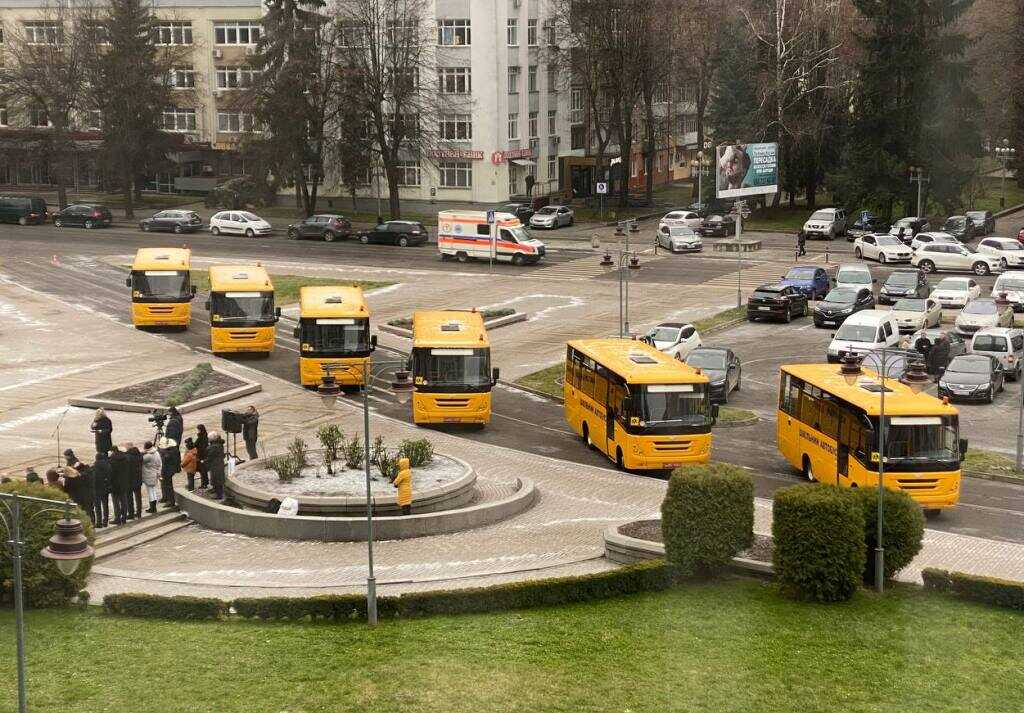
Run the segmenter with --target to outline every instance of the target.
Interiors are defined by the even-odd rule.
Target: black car
[[[699,370],[709,378],[709,394],[713,403],[727,403],[731,390],[740,390],[742,370],[740,360],[732,350],[727,348],[705,347],[700,347],[690,352],[684,363]]]
[[[788,285],[776,284],[767,284],[757,288],[748,300],[747,309],[747,320],[753,322],[759,319],[780,319],[788,323],[795,317],[802,317],[808,315],[808,297],[796,287]]]
[[[287,234],[290,239],[315,238],[330,242],[334,241],[340,238],[348,238],[351,234],[351,224],[344,216],[336,214],[318,214],[309,217],[299,223],[288,225]]]
[[[360,232],[359,237],[360,243],[390,244],[404,247],[421,245],[427,241],[429,235],[423,223],[411,221],[400,221],[396,220],[383,223],[368,231]]]
[[[833,289],[820,301],[815,305],[813,316],[815,327],[839,327],[848,316],[858,311],[874,309],[875,305],[875,300],[871,289],[864,287],[840,286]]]
[[[142,219],[139,224],[140,229],[145,232],[154,231],[181,233],[187,233],[194,232],[202,228],[203,222],[199,215],[193,211],[175,210],[166,210],[159,212],[148,218]]]
[[[105,206],[94,204],[75,204],[67,207],[54,215],[54,226],[59,227],[68,226],[83,227],[89,229],[97,227],[109,227],[112,223],[112,212]]]
[[[498,210],[498,212],[510,213],[520,220],[520,222],[526,225],[535,212],[529,204],[523,203],[511,203],[501,206]]]
[[[715,214],[702,219],[701,224],[697,231],[701,236],[710,237],[728,237],[735,234],[735,218],[728,214],[723,215]]]
[[[961,242],[966,242],[975,237],[975,228],[973,223],[964,215],[957,215],[948,217],[941,229],[942,231],[950,234]]]
[[[847,242],[852,242],[858,234],[883,233],[887,232],[890,227],[890,223],[882,218],[873,214],[869,211],[860,211],[853,223],[850,225],[847,237]]]
[[[995,219],[991,211],[967,211],[965,215],[972,224],[976,235],[989,235],[995,231]]]
[[[966,354],[954,358],[946,368],[939,381],[937,394],[940,398],[948,396],[951,401],[960,400],[972,400],[992,403],[996,394],[1004,389],[1004,373],[998,359],[990,355]]]
[[[881,305],[892,305],[901,298],[908,297],[925,298],[929,296],[930,290],[925,274],[917,268],[896,269],[890,274],[880,288],[877,301]]]

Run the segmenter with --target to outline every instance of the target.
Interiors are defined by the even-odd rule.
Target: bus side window
[[[792,377],[787,373],[783,372],[781,375],[779,393],[779,409],[786,413],[791,413],[791,408],[789,398],[789,392],[790,382]]]
[[[826,435],[837,440],[840,428],[840,413],[837,405],[833,402],[827,400],[823,400],[820,405],[820,430]]]
[[[814,387],[805,387],[805,390],[801,392],[800,399],[800,420],[807,425],[817,429],[819,418],[819,400],[807,390]]]
[[[603,366],[597,365],[596,368],[595,385],[593,397],[598,403],[603,404],[607,403],[609,382],[608,384],[608,372]]]
[[[581,370],[580,383],[580,388],[587,396],[594,397],[596,374],[594,370],[595,364],[590,358],[584,357]]]
[[[476,227],[476,234],[481,235],[490,236],[490,225],[486,223],[481,224],[479,222]]]

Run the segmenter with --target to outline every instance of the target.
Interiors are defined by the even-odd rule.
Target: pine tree
[[[708,122],[717,143],[732,141],[754,142],[762,139],[763,131],[759,114],[757,53],[747,27],[737,19],[722,23],[719,29],[722,38],[718,43],[719,50],[716,59],[718,74],[709,96]]]
[[[1019,186],[1024,188],[1024,82],[1016,81],[1013,85],[1011,100],[1011,123],[1013,139],[1013,144],[1018,154],[1015,163],[1016,181]],[[1019,78],[1024,77],[1024,43],[1017,40],[1014,44],[1014,53],[1012,67],[1013,76]],[[1024,0],[1015,0],[1014,17],[1014,25],[1015,29],[1012,35],[1018,39],[1024,36]]]

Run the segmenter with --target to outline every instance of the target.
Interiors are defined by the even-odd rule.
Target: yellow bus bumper
[[[191,311],[191,306],[190,302],[170,303],[136,303],[132,302],[132,316],[133,324],[137,327],[164,326],[183,326],[187,327],[190,323]]]
[[[712,434],[657,436],[632,436],[630,446],[623,453],[623,466],[631,470],[653,469],[664,470],[687,464],[699,464],[707,462],[711,456]]]
[[[942,509],[951,507],[957,504],[959,500],[961,477],[958,472],[921,473],[887,472],[884,479],[885,487],[891,490],[904,492],[912,497],[923,509]],[[877,487],[877,477],[874,481]]]
[[[413,416],[415,424],[443,424],[450,423],[485,424],[489,423],[491,414],[491,393],[471,393],[467,394],[449,393],[417,393],[412,394]]]
[[[271,326],[265,327],[235,327],[225,328],[211,327],[211,350],[216,354],[223,353],[272,352],[275,342],[275,328]]]
[[[350,368],[333,370],[333,375],[340,386],[355,386],[362,385],[364,381],[364,369],[369,361],[366,357],[354,358],[319,358],[299,357],[299,374],[301,386],[317,386],[322,383],[325,373],[323,369],[323,364],[340,364]]]

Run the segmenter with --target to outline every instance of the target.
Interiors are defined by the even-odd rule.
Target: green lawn
[[[563,396],[563,386],[564,364],[560,362],[551,366],[518,378],[514,383],[519,384],[543,393],[559,397]]]
[[[882,599],[863,591],[845,605],[800,604],[781,598],[771,585],[745,580],[687,585],[670,591],[587,604],[497,614],[383,622],[374,630],[358,624],[181,623],[109,617],[90,610],[30,611],[27,618],[28,687],[31,710],[252,713],[334,711],[378,713],[548,711],[826,713],[1019,711],[1024,691],[1019,642],[1021,614],[962,602],[908,588],[894,588]],[[0,711],[16,709],[12,614],[0,613],[0,630],[6,633],[0,667]]]
[[[355,281],[336,278],[323,278],[271,273],[270,276],[275,289],[275,302],[279,305],[286,305],[298,302],[300,287],[305,286],[338,285],[357,285],[367,291],[387,286],[395,283],[382,281]],[[193,270],[191,274],[192,282],[200,292],[209,291],[209,273],[204,270]]]
[[[704,333],[714,327],[742,318],[746,316],[746,305],[738,307],[730,308],[693,322],[699,333]]]
[[[755,417],[756,415],[753,411],[722,405],[719,409],[718,423],[723,424],[735,423],[742,421],[746,421]]]
[[[969,448],[966,455],[963,465],[964,470],[1005,475],[1024,479],[1024,473],[1015,470],[1015,463],[1013,459],[998,453],[973,448]]]

